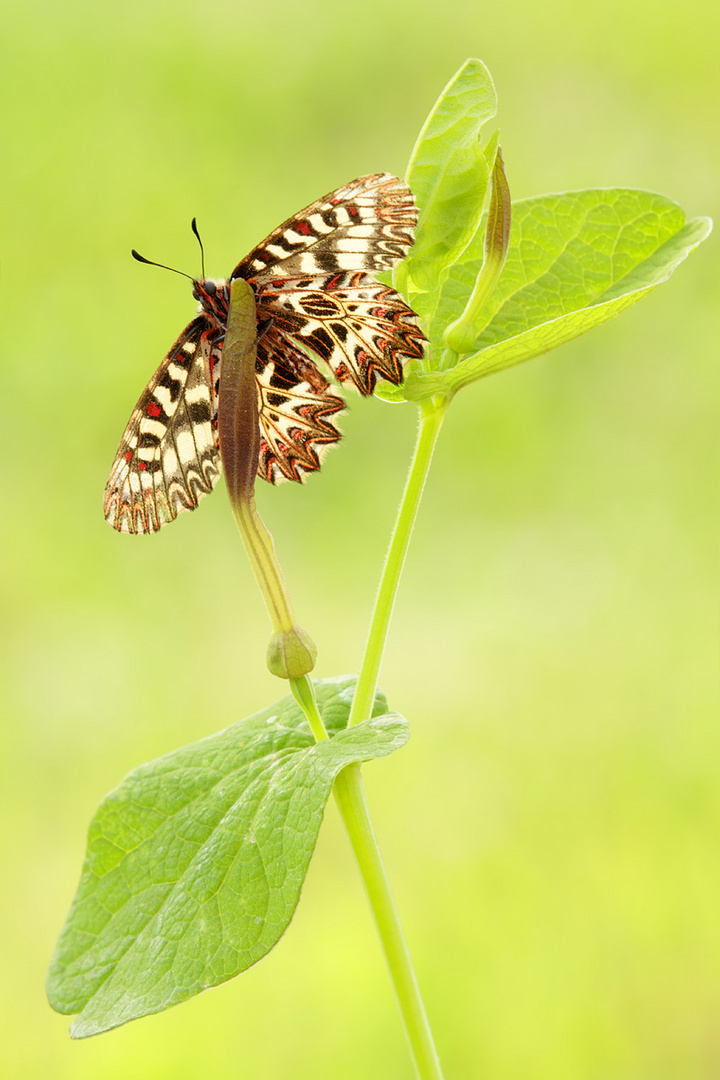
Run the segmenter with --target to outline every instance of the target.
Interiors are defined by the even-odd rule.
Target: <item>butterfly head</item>
[[[202,278],[193,280],[193,295],[199,302],[199,311],[206,314],[219,325],[225,326],[228,314],[229,294],[229,286],[226,279],[207,279]]]

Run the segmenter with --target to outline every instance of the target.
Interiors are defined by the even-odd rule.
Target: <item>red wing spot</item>
[[[132,460],[133,456],[133,452],[132,450],[128,450],[124,455],[124,460],[129,463]]]
[[[303,235],[312,235],[312,230],[308,222],[304,221],[293,222],[293,229]]]
[[[161,414],[161,408],[156,402],[152,401],[148,404],[146,412],[148,416],[152,418],[158,418]]]
[[[348,214],[352,217],[358,217],[359,212],[356,206],[351,205],[347,207]]]
[[[138,462],[138,466],[139,470],[143,471],[147,469],[147,463],[141,460]]]
[[[188,359],[188,355],[182,351],[178,351],[175,358],[177,362],[182,363],[186,363]]]

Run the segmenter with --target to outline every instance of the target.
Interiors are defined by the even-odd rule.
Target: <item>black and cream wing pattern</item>
[[[410,189],[389,173],[361,177],[314,202],[278,227],[237,265],[229,280],[196,279],[192,289],[200,304],[198,314],[178,338],[141,395],[125,431],[105,491],[105,519],[122,533],[153,533],[184,510],[194,509],[221,474],[216,417],[231,280],[242,276],[255,294],[258,328],[256,372],[260,433],[259,475],[271,482],[298,481],[319,468],[324,451],[341,437],[333,418],[345,405],[327,378],[370,395],[378,378],[401,384],[405,363],[422,355],[424,338],[413,310],[396,293],[371,275],[396,265],[412,246],[417,213]]]

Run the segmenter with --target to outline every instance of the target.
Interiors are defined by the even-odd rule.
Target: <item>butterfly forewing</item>
[[[207,318],[201,314],[186,328],[174,344],[141,396],[132,414],[117,453],[105,491],[104,508],[106,520],[119,531],[133,533],[152,533],[175,518],[180,511],[194,509],[200,499],[212,489],[219,477],[219,456],[211,423],[212,410],[211,395],[201,343],[202,335],[207,329]]]
[[[418,219],[412,195],[407,185],[389,174],[376,174],[361,177],[314,202],[280,225],[234,269],[231,278],[244,277],[253,284],[255,277],[264,282],[272,277],[321,276],[348,271],[389,269],[404,257],[413,242],[413,231]]]
[[[258,474],[273,484],[285,479],[298,481],[319,468],[323,453],[341,437],[332,417],[344,407],[312,357],[326,363],[338,381],[369,395],[379,376],[399,385],[406,361],[422,356],[424,338],[414,313],[395,292],[369,275],[397,264],[412,244],[417,212],[408,186],[387,173],[361,177],[311,204],[277,228],[236,266],[231,278],[245,277],[255,292],[258,323],[256,376],[261,437]],[[218,479],[220,462],[216,438],[217,399],[230,283],[195,281],[201,312],[178,339],[148,385],[131,416],[115,460],[105,492],[105,517],[117,530],[134,533],[154,532],[183,510],[193,509]]]

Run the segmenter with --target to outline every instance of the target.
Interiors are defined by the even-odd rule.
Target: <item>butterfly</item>
[[[256,378],[260,432],[258,475],[270,482],[298,481],[319,468],[324,451],[341,437],[332,419],[345,405],[315,360],[323,361],[338,383],[370,395],[379,377],[400,385],[405,362],[422,357],[424,338],[415,314],[393,289],[380,283],[368,272],[388,269],[403,258],[413,243],[417,212],[409,187],[388,173],[360,177],[314,202],[280,225],[236,266],[229,279],[193,279],[193,295],[199,303],[197,316],[182,331],[144,390],[125,429],[104,493],[105,519],[120,532],[151,534],[186,510],[192,510],[215,485],[221,473],[217,418],[222,356],[232,279],[243,277],[253,289],[257,311]]]

